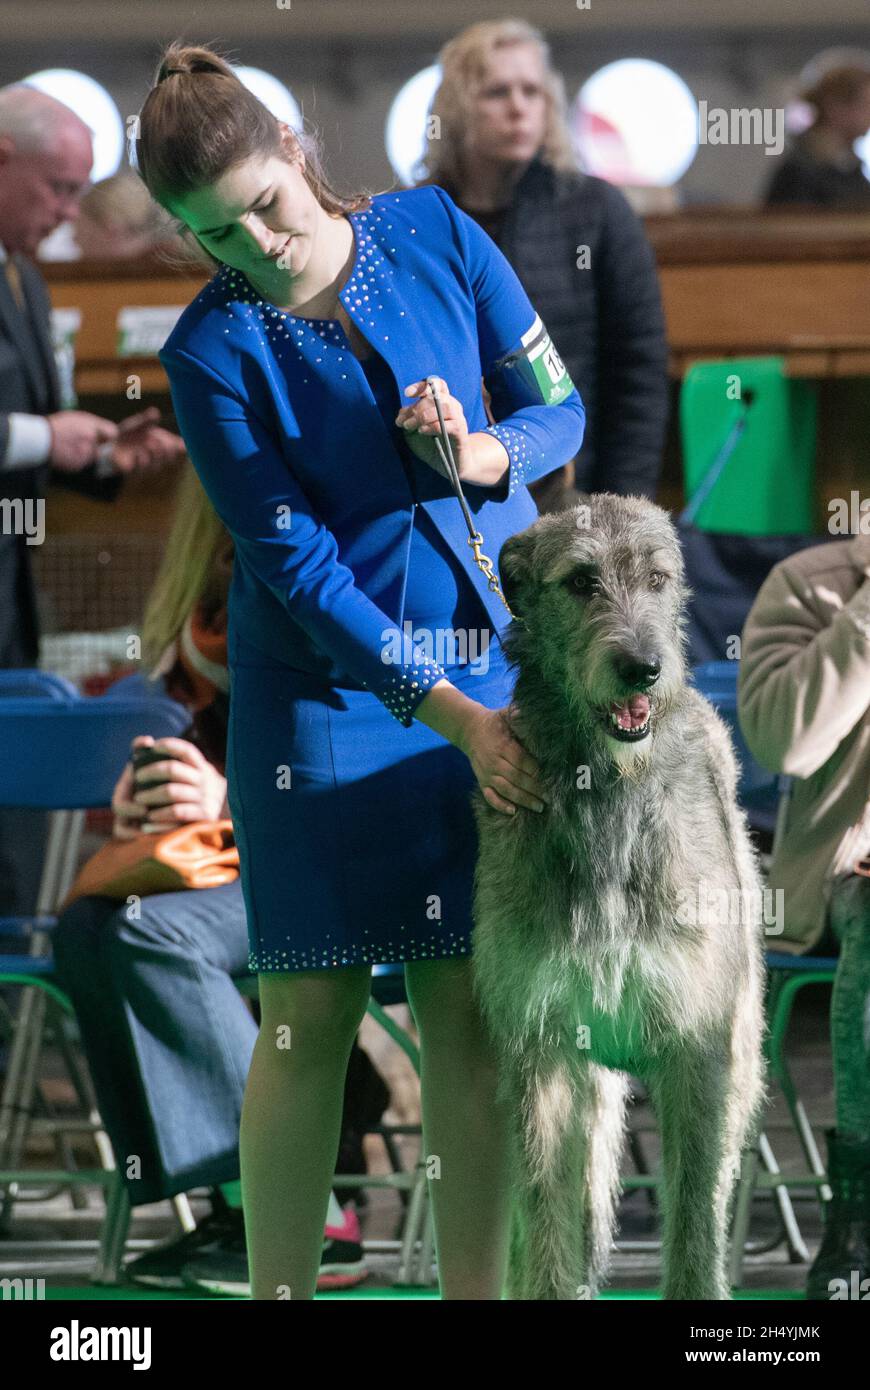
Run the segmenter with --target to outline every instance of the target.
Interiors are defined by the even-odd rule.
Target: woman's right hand
[[[113,838],[128,840],[145,831],[173,830],[184,824],[199,820],[229,819],[226,779],[190,741],[171,737],[157,740],[148,734],[134,737],[132,749],[158,747],[165,755],[165,761],[149,765],[150,775],[163,773],[166,779],[160,786],[137,786],[132,760],[126,763],[114,790],[111,806],[114,814]]]
[[[466,712],[461,747],[469,759],[486,801],[494,809],[510,815],[515,814],[518,805],[540,812],[544,810],[546,799],[540,784],[540,770],[536,761],[510,731],[511,705],[495,711],[475,703],[473,711]]]

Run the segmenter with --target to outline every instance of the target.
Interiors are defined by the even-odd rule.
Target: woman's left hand
[[[440,437],[438,413],[426,379],[405,387],[405,395],[416,397],[416,403],[401,407],[394,423],[406,431],[408,447],[423,461],[446,477],[448,473],[436,446],[436,437]],[[473,439],[469,432],[461,402],[449,393],[449,389],[443,379],[436,377],[442,413],[460,478],[472,482],[477,481],[476,475]]]

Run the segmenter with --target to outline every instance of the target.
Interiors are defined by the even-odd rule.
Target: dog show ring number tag
[[[536,315],[534,322],[521,339],[521,346],[501,359],[495,366],[503,370],[508,369],[518,374],[530,399],[548,405],[559,405],[574,389],[574,384],[540,316]]]

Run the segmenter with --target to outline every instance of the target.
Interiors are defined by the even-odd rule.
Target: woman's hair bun
[[[159,67],[155,85],[159,84],[172,75],[192,75],[198,73],[231,77],[235,77],[231,66],[218,54],[207,48],[174,44],[164,54]]]

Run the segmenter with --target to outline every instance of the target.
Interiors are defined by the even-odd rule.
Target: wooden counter
[[[674,376],[681,377],[692,360],[711,357],[783,354],[792,374],[823,379],[870,375],[870,214],[733,210],[648,218],[646,224],[659,266]]]
[[[715,209],[647,218],[646,225],[659,264],[674,376],[679,378],[693,360],[706,357],[784,354],[794,374],[820,378],[870,375],[870,214]],[[80,396],[124,394],[129,374],[140,376],[143,393],[167,390],[164,376],[155,356],[117,357],[118,316],[123,307],[185,306],[210,276],[207,271],[175,269],[156,257],[134,262],[62,262],[42,265],[55,307],[78,307],[83,317],[76,343],[76,387]]]

